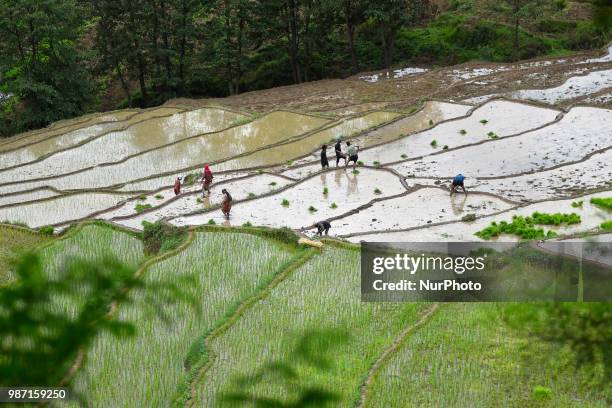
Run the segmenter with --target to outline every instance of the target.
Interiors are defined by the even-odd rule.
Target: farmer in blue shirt
[[[467,192],[465,188],[464,183],[465,176],[461,175],[463,174],[459,174],[455,176],[454,177],[452,181],[452,185],[450,194],[452,195],[457,189],[458,187],[462,187],[461,188],[466,195],[468,193]]]

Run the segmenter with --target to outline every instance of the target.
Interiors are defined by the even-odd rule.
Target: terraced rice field
[[[109,335],[100,337],[89,354],[81,376],[75,385],[78,390],[86,391],[92,400],[93,406],[169,406],[177,395],[179,383],[187,381],[183,363],[192,345],[199,351],[198,339],[209,331],[238,303],[251,296],[285,266],[295,253],[292,249],[250,235],[229,233],[196,233],[193,243],[178,255],[157,263],[146,271],[143,278],[146,282],[164,285],[176,285],[190,301],[163,304],[162,311],[147,306],[156,299],[137,297],[133,303],[119,312],[119,317],[135,322],[138,335],[123,342]],[[237,247],[243,248],[240,252],[234,252]]]
[[[610,242],[601,225],[612,218],[611,212],[590,202],[592,198],[612,198],[612,111],[608,103],[610,53],[595,58],[577,57],[491,66],[472,64],[429,72],[388,73],[365,85],[375,87],[396,80],[398,89],[432,73],[448,80],[450,91],[465,90],[464,97],[409,103],[368,99],[321,112],[273,110],[251,114],[220,106],[191,109],[170,106],[93,115],[62,122],[0,142],[0,221],[40,228],[52,225],[57,233],[82,220],[102,219],[105,226],[88,224],[61,236],[50,237],[19,227],[0,225],[0,285],[12,283],[14,272],[9,261],[17,248],[39,247],[52,276],[74,255],[96,260],[111,252],[136,269],[144,283],[180,289],[182,300],[166,302],[157,310],[145,292],[117,310],[116,316],[134,322],[137,335],[126,340],[100,335],[71,384],[95,407],[142,406],[222,406],[223,396],[238,390],[253,399],[266,398],[289,406],[309,387],[335,395],[334,407],[465,407],[514,406],[518,407],[607,406],[605,391],[587,391],[572,380],[583,377],[544,357],[567,352],[511,331],[502,323],[502,306],[483,304],[361,303],[358,247],[349,243],[378,242],[477,241],[476,233],[492,223],[534,213],[577,213],[581,223],[548,228],[562,240],[584,235]],[[162,255],[145,255],[142,238],[143,222],[162,221],[191,230],[179,250]],[[322,250],[297,245],[292,233],[313,239],[315,222],[329,220],[334,241],[324,240]],[[333,145],[338,138],[360,146],[358,167],[336,166]],[[509,88],[505,77],[516,71],[526,83],[538,79],[551,86]],[[201,194],[202,167],[208,163],[215,175],[210,194]],[[452,176],[464,173],[468,193],[449,194]],[[234,200],[229,219],[220,212],[221,190],[228,189]],[[532,395],[535,386],[549,387],[553,396],[541,401]],[[55,299],[55,305],[73,311],[80,299]],[[325,143],[331,168],[320,167],[320,148]],[[180,195],[173,194],[175,178],[184,178]],[[564,71],[551,80],[546,67]],[[514,241],[519,238],[502,234],[496,241]]]
[[[360,276],[355,273],[359,263],[359,252],[332,248],[317,256],[306,265],[298,269],[275,289],[266,300],[249,309],[231,328],[210,343],[211,353],[215,356],[211,365],[195,385],[194,406],[220,406],[218,394],[235,390],[237,380],[240,376],[256,374],[257,369],[268,364],[284,362],[292,367],[302,387],[318,387],[326,391],[337,393],[339,399],[334,406],[351,406],[358,398],[358,390],[364,374],[403,326],[417,319],[418,313],[426,306],[421,304],[362,304],[359,299]],[[294,360],[293,349],[304,335],[327,329],[345,331],[348,338],[346,342],[333,348],[331,359],[334,369],[321,373],[305,361]],[[268,377],[248,389],[253,395],[278,400],[286,403],[296,397],[298,390],[283,382],[281,377],[275,381]]]

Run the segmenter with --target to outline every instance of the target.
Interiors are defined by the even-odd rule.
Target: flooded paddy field
[[[449,177],[458,173],[473,177],[484,176],[519,175],[526,172],[542,171],[552,167],[581,160],[589,155],[609,147],[612,139],[612,110],[583,107],[576,107],[564,115],[559,122],[506,140],[494,139],[481,144],[450,151],[444,154],[425,157],[419,160],[405,162],[390,166],[403,174],[416,176]]]
[[[308,179],[281,192],[255,200],[235,204],[232,210],[232,215],[227,222],[219,211],[177,218],[169,221],[176,225],[202,225],[208,223],[211,218],[218,224],[239,225],[249,222],[253,225],[262,225],[279,227],[284,226],[297,229],[307,227],[321,219],[338,216],[351,211],[378,198],[382,198],[404,193],[406,190],[395,175],[383,170],[361,169],[358,174],[354,174],[351,170],[341,169],[327,172]]]
[[[597,229],[601,223],[611,218],[610,212],[600,208],[590,203],[590,199],[594,197],[612,197],[612,189],[603,192],[576,197],[572,199],[543,201],[491,215],[482,217],[472,222],[457,221],[429,227],[423,226],[410,230],[393,232],[371,233],[350,236],[348,239],[353,242],[359,242],[363,240],[375,242],[462,242],[483,241],[475,233],[489,226],[491,222],[511,221],[513,216],[531,216],[534,212],[547,213],[575,213],[581,216],[581,223],[567,226],[543,226],[545,230],[551,230],[560,235],[570,235],[592,231]],[[519,239],[515,236],[503,234],[496,240],[502,242],[514,242]],[[580,207],[572,206],[572,203],[582,202]]]
[[[148,120],[172,115],[181,111],[175,108],[158,108],[136,113],[132,113],[124,120],[96,124],[70,131],[47,135],[39,141],[33,140],[24,146],[13,149],[4,152],[0,151],[0,169],[11,167],[21,164],[32,162],[44,156],[48,156],[58,151],[70,148],[108,133],[118,131]]]
[[[35,163],[18,167],[11,170],[0,172],[0,181],[20,181],[38,177],[42,175],[50,176],[64,174],[105,163],[117,162],[133,155],[201,134],[221,130],[246,119],[246,116],[219,109],[204,109],[175,113],[169,116],[154,116],[150,118],[141,118],[134,124],[130,124],[126,130],[107,133],[89,142],[68,150],[64,150]]]
[[[125,195],[110,193],[84,193],[53,197],[47,200],[38,201],[7,207],[0,207],[0,221],[15,224],[21,223],[33,228],[37,228],[42,226],[58,224],[80,219],[91,216],[95,213],[113,206],[130,197],[129,195]]]
[[[360,159],[366,164],[395,162],[403,159],[418,157],[446,149],[451,149],[495,138],[501,138],[519,133],[542,126],[555,120],[559,112],[555,110],[528,106],[523,104],[500,100],[489,102],[475,109],[470,116],[442,123],[429,130],[421,132],[400,140],[365,150],[360,155]]]
[[[451,229],[449,236],[470,239],[474,233],[459,221],[468,213],[479,218],[535,202],[544,209],[546,200],[567,199],[610,188],[612,110],[588,106],[566,107],[568,99],[605,104],[610,87],[610,49],[598,54],[506,64],[479,65],[475,63],[438,70],[397,70],[383,75],[326,82],[327,89],[341,82],[348,88],[336,94],[327,94],[312,83],[313,94],[304,93],[304,99],[256,112],[274,100],[269,91],[244,95],[238,104],[233,96],[212,107],[189,99],[149,110],[125,110],[65,121],[0,142],[0,217],[34,226],[60,223],[96,213],[95,217],[140,230],[143,220],[169,219],[177,225],[202,225],[212,220],[221,225],[287,226],[300,231],[323,219],[332,219],[332,234],[341,237],[384,236],[385,231],[419,228],[433,231]],[[350,140],[360,147],[357,171],[341,166],[335,170],[334,140]],[[215,175],[211,196],[201,197],[201,165],[209,162]],[[446,83],[436,85],[435,100],[415,100],[408,91],[424,92],[423,84],[429,77]],[[218,208],[221,188],[227,188],[236,201],[229,220],[225,220]],[[450,180],[456,173],[464,173],[469,194],[449,197]],[[175,178],[189,176],[190,182],[176,198],[172,190]],[[332,169],[320,169],[320,146],[328,143],[327,155]],[[519,81],[522,85],[509,92],[506,85]],[[359,97],[367,89],[381,94]],[[312,105],[309,109],[296,109],[297,103]],[[466,230],[463,236],[452,232],[453,228]],[[455,92],[466,92],[458,99]],[[534,99],[536,104],[521,102]],[[467,100],[471,105],[454,101]]]

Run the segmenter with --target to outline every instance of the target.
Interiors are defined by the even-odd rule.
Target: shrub
[[[549,388],[539,385],[535,387],[534,388],[533,393],[535,398],[540,400],[550,398],[552,394],[552,392]]]
[[[495,133],[491,131],[491,132],[488,133],[487,136],[492,139],[497,139],[498,137]]]
[[[252,224],[248,221],[241,226],[245,227],[252,227]]]
[[[337,205],[334,201],[330,206],[331,209],[335,209],[339,207]]]
[[[153,207],[149,204],[136,204],[135,209],[136,212],[139,213],[140,213],[148,209],[152,208]]]
[[[38,229],[38,231],[39,233],[46,236],[52,236],[54,233],[54,228],[51,226],[45,226]]]
[[[446,150],[450,147],[448,145],[444,145],[443,148],[443,150]]]
[[[467,133],[468,132],[464,129],[462,129],[458,132],[462,135],[466,135]]]
[[[359,160],[358,162],[357,160],[357,165],[359,166],[363,166],[364,164],[364,162]]]
[[[249,192],[248,194],[248,198],[252,198],[256,197],[256,194],[252,192]]]
[[[594,198],[591,198],[590,202],[595,205],[603,209],[610,210],[612,210],[612,197],[603,198],[599,198],[598,197]]]
[[[199,177],[201,175],[198,173],[190,173],[184,177],[183,182],[184,185],[191,185],[195,183]]]
[[[163,223],[160,219],[154,223],[143,221],[143,239],[145,248],[145,252],[149,255],[153,255],[166,252],[175,249],[183,243],[187,237],[187,227],[177,227],[171,224]]]
[[[160,200],[164,198],[165,197],[161,194],[157,194],[154,196],[156,199],[160,199]]]
[[[374,194],[380,195],[381,193],[382,195],[382,191],[378,188],[375,188],[374,190]]]
[[[474,214],[467,214],[460,219],[464,222],[471,222],[476,220],[476,215]]]
[[[287,207],[290,205],[289,201],[287,199],[283,199],[281,203],[282,206]]]
[[[407,154],[403,154],[400,156],[402,159],[406,159],[408,157]]]
[[[202,198],[198,198],[200,197],[196,198],[196,202],[199,203],[203,203],[203,202]]]
[[[216,221],[215,223],[214,219],[209,219],[207,223],[209,225],[216,225]]]
[[[312,213],[318,211],[315,207],[311,205],[310,207],[309,205],[308,211]]]
[[[270,182],[269,185],[272,186],[276,186],[277,184],[277,183],[273,181],[274,182]]]
[[[608,220],[608,221],[603,222],[600,226],[603,230],[610,231],[612,231],[612,220]]]
[[[143,195],[140,195],[136,198],[139,200],[146,200],[146,195],[142,194]]]
[[[431,119],[429,119],[429,124],[431,127],[434,123],[435,122]]]
[[[323,195],[328,195],[329,192],[328,187],[324,187],[323,190]]]
[[[484,119],[480,120],[480,123],[484,125],[485,125],[489,122],[487,121],[489,120]]]
[[[583,204],[583,200],[579,200],[581,201],[576,201],[571,203],[571,206],[574,208],[582,208]]]
[[[437,139],[436,141],[435,139],[431,141],[430,144],[433,148],[437,147]]]
[[[374,161],[373,164],[374,166],[378,167],[382,164],[378,161]]]
[[[359,171],[355,169],[355,170],[352,171],[352,174],[357,175],[359,174]]]

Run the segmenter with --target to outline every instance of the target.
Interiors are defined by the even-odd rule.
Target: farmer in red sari
[[[225,217],[229,219],[230,212],[232,204],[232,198],[228,191],[226,189],[222,189],[223,199],[221,206],[222,211]]]
[[[202,182],[202,193],[204,197],[208,192],[210,195],[210,186],[212,182],[213,178],[213,175],[208,165],[205,165],[203,173]]]
[[[179,195],[180,194],[181,186],[181,178],[179,177],[177,177],[174,184],[174,191],[175,195]]]

